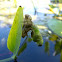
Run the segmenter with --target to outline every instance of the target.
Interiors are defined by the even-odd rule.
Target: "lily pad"
[[[54,19],[50,19],[48,22],[48,27],[55,33],[59,36],[62,37],[62,21],[60,20]]]

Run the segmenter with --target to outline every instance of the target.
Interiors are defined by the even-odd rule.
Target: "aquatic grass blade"
[[[7,42],[7,46],[10,51],[13,52],[14,55],[16,55],[18,51],[20,45],[21,35],[22,37],[22,32],[23,20],[23,9],[20,5],[16,13],[13,24],[10,31]]]
[[[26,49],[27,45],[26,41],[19,50],[18,52],[18,56]]]

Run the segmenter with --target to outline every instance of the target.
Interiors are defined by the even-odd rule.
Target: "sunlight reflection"
[[[41,29],[47,29],[47,27],[46,26],[42,26],[41,24],[41,26],[37,25],[38,28]]]
[[[1,12],[5,14],[3,15],[14,15],[16,12],[17,8],[12,8],[4,10]]]
[[[5,38],[2,38],[1,41],[1,46],[3,47],[4,46],[6,41]]]
[[[3,23],[1,24],[0,25],[1,28],[6,27],[7,27],[7,25]]]
[[[62,35],[62,32],[61,33]]]

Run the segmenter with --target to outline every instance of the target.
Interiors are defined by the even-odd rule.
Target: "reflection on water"
[[[45,44],[45,52],[48,53],[49,56],[49,42],[46,41]]]
[[[62,59],[61,58],[62,58],[62,41],[61,38],[55,38],[55,37],[59,37],[53,34],[50,36],[50,39],[48,39],[48,41],[46,39],[44,39],[44,43],[43,43],[43,46],[40,47],[40,46],[37,45],[36,43],[32,41],[31,42],[27,42],[27,47],[24,47],[24,45],[20,49],[22,48],[23,52],[21,52],[19,51],[19,54],[22,53],[21,55],[19,55],[19,57],[17,59],[18,62],[22,61],[22,62],[32,62],[32,61],[38,62],[38,61],[41,62],[42,61],[42,62],[46,62],[47,61],[47,62],[62,62]],[[53,37],[56,39],[52,43]],[[54,36],[55,36],[55,37]],[[47,54],[46,54],[47,53]]]
[[[3,59],[10,57],[12,54],[8,49],[7,46],[7,39],[9,32],[10,29],[7,27],[6,28],[4,27],[2,28],[0,28],[0,60]]]
[[[2,48],[4,46],[6,41],[5,42],[5,38],[2,38],[1,42]]]

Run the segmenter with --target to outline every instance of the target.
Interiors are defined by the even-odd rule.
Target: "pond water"
[[[43,41],[43,45],[42,46],[38,46],[36,43],[36,42],[33,41],[29,42],[27,40],[27,47],[23,50],[25,51],[21,52],[19,56],[18,55],[16,60],[7,61],[10,62],[62,62],[62,42],[60,45],[59,42],[56,40],[59,40],[55,34],[52,34],[52,33],[47,27],[47,21],[52,18],[53,15],[54,17],[54,14],[53,14],[46,9],[49,9],[49,6],[50,0],[48,0],[49,2],[44,1],[46,0],[42,0],[45,2],[43,2],[40,0],[39,1],[39,2],[35,0],[36,4],[35,2],[35,7],[37,11],[37,14],[34,16],[33,16],[35,11],[34,10],[33,6],[31,2],[29,3],[30,0],[24,0],[23,1],[22,3],[22,1],[23,0],[21,0],[21,2],[18,3],[19,6],[21,4],[24,8],[23,12],[25,16],[25,14],[27,14],[31,15],[33,19],[32,23],[33,22],[36,26],[37,25],[40,30],[41,35],[42,33]],[[2,60],[10,57],[14,54],[7,48],[7,39],[11,28],[10,28],[12,23],[13,23],[14,16],[17,9],[12,7],[13,3],[7,2],[7,3],[2,1],[1,3],[0,1],[0,60]],[[21,39],[21,43],[20,46],[21,46],[26,38],[27,37]],[[28,1],[28,3],[31,5],[28,6],[27,2]],[[52,35],[52,38],[51,36]],[[49,38],[50,37],[50,40]]]
[[[54,54],[56,53],[54,53],[55,51],[54,47],[55,49],[55,44],[57,44],[53,41],[54,42],[46,40],[44,36],[43,38],[43,45],[42,46],[38,46],[34,41],[28,42],[27,41],[27,46],[25,50],[17,57],[17,60],[8,61],[11,62],[60,62],[60,57],[61,59],[60,52],[55,56]],[[1,24],[4,22],[0,22],[0,60],[10,57],[13,55],[12,52],[9,51],[7,47],[7,40],[10,29],[9,26],[2,24],[4,25],[3,28]],[[25,38],[23,39],[22,37],[21,42],[22,44]]]
[[[35,43],[37,42],[31,41],[32,42],[27,42],[27,46],[25,50],[18,56],[17,55],[17,59],[16,60],[8,61],[9,62],[62,62],[60,58],[62,58],[62,56],[59,54],[62,52],[58,51],[59,52],[56,51],[55,53],[55,47],[56,43],[57,42],[48,40],[48,36],[47,31],[50,31],[46,29],[48,28],[44,29],[43,28],[41,29],[40,30],[40,31],[43,37],[43,45],[41,46],[39,46]],[[0,22],[0,60],[8,58],[12,56],[14,54],[8,50],[7,45],[7,40],[10,29],[11,28],[8,26],[11,26],[1,21]],[[53,18],[51,17],[55,15],[53,14],[49,15],[51,14],[47,14],[47,17],[47,19],[45,15],[46,15],[46,14],[42,13],[37,12],[39,13],[36,15],[37,19],[33,20],[33,23],[36,25],[41,25],[43,26],[41,27],[46,26],[46,22],[49,21],[47,20]],[[33,15],[33,13],[34,11],[30,9],[29,12],[27,10],[29,9],[25,10],[24,14],[28,14]],[[21,39],[21,45],[25,39],[26,38],[22,39],[24,38]],[[42,8],[43,10],[40,12],[44,11],[45,13],[46,10]],[[11,17],[10,20],[12,20]],[[58,44],[57,47],[59,47]],[[8,21],[7,18],[6,20]],[[56,53],[56,57],[55,55]]]

